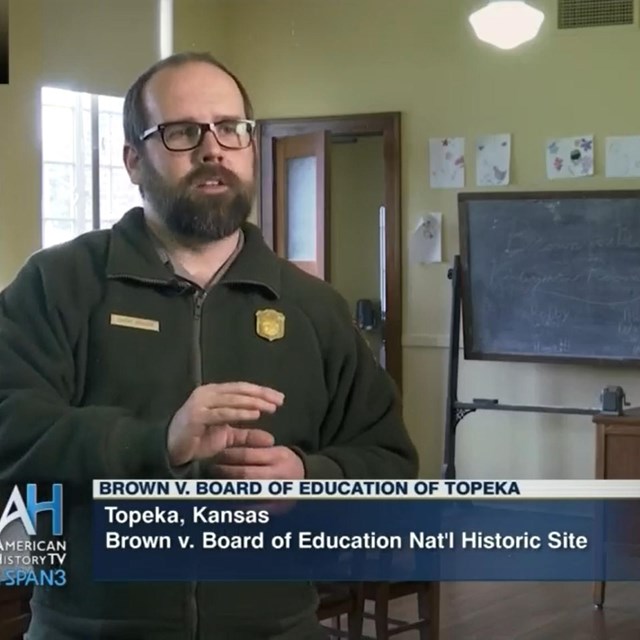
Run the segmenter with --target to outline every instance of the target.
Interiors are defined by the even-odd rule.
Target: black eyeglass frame
[[[204,123],[192,121],[173,121],[161,123],[147,129],[139,136],[139,141],[144,141],[156,133],[160,133],[161,140],[166,149],[173,152],[190,151],[195,149],[201,145],[207,132],[211,131],[219,145],[224,148],[232,150],[241,150],[249,147],[254,137],[256,126],[256,121],[249,119],[232,119],[228,118],[215,123]],[[176,149],[169,146],[166,142],[164,132],[167,127],[180,124],[189,125],[194,125],[200,127],[200,134],[196,144],[186,148]],[[216,131],[216,126],[230,122],[247,125],[250,127],[248,143],[244,146],[230,146],[220,141]]]

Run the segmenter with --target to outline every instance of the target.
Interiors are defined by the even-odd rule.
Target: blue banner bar
[[[100,500],[94,502],[94,579],[101,581],[305,580],[320,581],[355,580],[419,580],[452,581],[487,580],[585,580],[640,580],[640,543],[632,524],[640,514],[640,500],[548,500],[445,501],[383,499],[252,502],[246,500]]]

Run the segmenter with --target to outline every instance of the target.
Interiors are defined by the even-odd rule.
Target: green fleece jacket
[[[417,454],[402,421],[400,401],[391,382],[352,323],[347,304],[329,285],[308,275],[271,252],[255,225],[244,225],[245,245],[220,281],[206,292],[180,278],[161,260],[146,229],[142,209],[132,209],[110,230],[87,233],[72,242],[35,253],[0,297],[0,482],[65,482],[66,587],[36,589],[32,603],[34,619],[29,637],[35,640],[118,638],[180,639],[305,637],[317,600],[312,585],[295,583],[258,584],[94,583],[91,579],[91,480],[101,478],[170,478],[175,475],[167,461],[166,437],[169,420],[199,384],[242,380],[272,387],[285,393],[285,403],[275,414],[260,418],[260,427],[271,431],[277,444],[291,447],[302,457],[308,478],[412,478],[417,474]],[[268,340],[269,327],[259,323],[256,313],[265,310],[281,313],[282,338]],[[180,472],[189,477],[206,477],[206,465],[192,464]]]

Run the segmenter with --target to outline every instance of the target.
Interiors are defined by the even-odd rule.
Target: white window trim
[[[44,198],[44,186],[41,213],[42,246],[47,247],[63,239],[70,239],[88,231],[108,227],[130,207],[141,205],[141,199],[135,187],[131,186],[131,193],[116,192],[114,177],[127,170],[110,156],[105,163],[100,157],[103,151],[111,152],[111,119],[121,120],[122,98],[116,106],[111,96],[103,96],[108,99],[100,110],[101,96],[65,90],[70,101],[66,107],[73,111],[72,135],[73,159],[51,158],[42,158],[41,166],[58,165],[67,167],[72,175],[72,190],[69,216],[51,214],[48,206],[49,201]],[[48,236],[46,229],[51,227],[51,223],[64,223],[72,227],[72,231],[50,231],[55,237]],[[90,104],[89,111],[91,130],[90,136],[86,135],[84,119],[87,111],[87,96]],[[115,211],[112,206],[116,193],[124,210]],[[86,184],[87,158],[90,158],[91,185]],[[49,102],[44,94],[46,87],[41,94],[41,107],[56,105]],[[111,201],[107,211],[101,211],[100,204],[107,196]],[[100,175],[105,172],[109,172],[109,181],[106,186],[101,184]],[[108,130],[100,131],[100,120],[109,119]],[[44,147],[47,131],[43,120],[42,137]],[[52,225],[59,229],[65,225]],[[43,170],[42,178],[44,182],[46,176]]]

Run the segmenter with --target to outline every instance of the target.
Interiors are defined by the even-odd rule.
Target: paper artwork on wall
[[[546,152],[546,162],[547,178],[552,179],[575,178],[590,176],[594,174],[594,144],[593,135],[551,139],[547,141]]]
[[[606,137],[606,177],[610,177],[614,178],[619,177],[640,177],[640,136],[618,136],[618,137]]]
[[[461,137],[454,138],[433,138],[429,140],[429,160],[430,184],[432,188],[463,188],[465,183],[465,167],[464,154],[465,140]]]
[[[409,257],[411,262],[417,264],[428,264],[442,261],[442,212],[437,212],[422,215],[410,237],[409,250]]]
[[[492,135],[486,135],[478,137],[476,141],[476,181],[478,186],[501,186],[508,185],[510,180],[510,168],[511,138],[510,134],[496,134]]]

